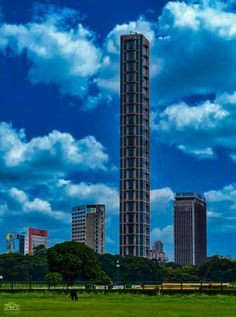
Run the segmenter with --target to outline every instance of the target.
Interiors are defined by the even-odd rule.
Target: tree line
[[[215,256],[210,259],[207,263],[199,266],[186,266],[182,267],[172,262],[162,266],[153,260],[138,257],[128,256],[124,257],[109,254],[99,255],[85,245],[72,241],[58,244],[46,250],[43,246],[37,247],[34,251],[34,255],[27,255],[23,256],[15,253],[8,253],[0,255],[0,274],[5,281],[46,281],[51,284],[55,284],[64,281],[72,284],[76,281],[91,281],[95,283],[104,283],[108,284],[117,282],[124,283],[135,282],[139,283],[150,282],[167,282],[204,281],[227,282],[236,282],[236,261],[232,261],[228,259]]]

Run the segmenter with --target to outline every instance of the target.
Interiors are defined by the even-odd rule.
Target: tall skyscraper
[[[105,233],[105,205],[85,205],[83,206],[79,206],[72,208],[72,240],[85,244],[95,251],[97,253],[102,254],[104,253]]]
[[[207,255],[206,228],[206,202],[205,198],[195,193],[177,193],[175,198],[174,205],[174,244],[175,262],[180,265],[198,265],[204,263],[206,260]]]
[[[129,255],[146,257],[150,257],[150,186],[149,163],[149,41],[141,34],[131,34],[121,36],[121,61],[120,98],[121,102],[120,109],[120,254],[124,256]]]

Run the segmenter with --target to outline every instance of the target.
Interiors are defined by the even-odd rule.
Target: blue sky
[[[41,227],[49,230],[51,244],[71,239],[71,207],[78,204],[93,203],[106,203],[106,252],[118,253],[118,241],[119,203],[118,199],[119,173],[119,36],[134,30],[142,33],[150,40],[151,46],[151,216],[152,239],[163,240],[169,258],[173,259],[173,226],[172,203],[175,192],[195,191],[206,196],[208,204],[208,255],[218,254],[236,256],[234,244],[236,232],[236,75],[236,13],[233,1],[153,1],[94,1],[90,0],[77,2],[71,0],[57,1],[34,1],[0,0],[0,226],[0,251],[5,250],[5,233],[21,232],[28,226]]]

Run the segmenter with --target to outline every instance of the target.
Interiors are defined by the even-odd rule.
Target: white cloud
[[[164,227],[161,229],[157,227],[151,231],[151,238],[152,244],[155,240],[159,240],[163,242],[163,247],[164,251],[167,255],[170,261],[174,260],[173,259],[173,225],[166,225],[168,226]]]
[[[221,213],[216,212],[212,211],[209,211],[208,209],[207,213],[207,217],[210,218],[222,218],[223,216],[223,214]]]
[[[171,225],[169,225],[161,229],[160,228],[156,228],[152,230],[151,235],[153,241],[156,240],[160,240],[167,243],[172,243],[173,241],[173,226]]]
[[[106,211],[107,215],[118,214],[119,210],[119,197],[118,190],[114,187],[99,183],[97,184],[90,184],[83,182],[76,184],[72,183],[71,181],[59,180],[58,185],[57,183],[57,188],[63,192],[62,197],[72,201],[75,205],[86,204],[106,204]]]
[[[8,179],[10,181],[21,179],[31,179],[37,181],[37,179],[52,179],[55,177],[64,176],[73,171],[102,170],[107,170],[109,159],[102,144],[96,140],[94,136],[88,136],[77,141],[70,133],[63,133],[55,130],[45,136],[32,138],[30,141],[27,141],[25,133],[23,129],[17,131],[9,124],[2,122],[0,125],[0,164],[1,168],[0,175],[0,180]]]
[[[28,199],[27,196],[24,191],[18,189],[14,187],[9,190],[9,196],[11,197],[19,203],[22,204],[24,204],[27,200]]]
[[[0,34],[1,40],[0,49],[5,50],[8,46],[18,55],[26,52],[27,57],[31,63],[28,75],[30,81],[34,84],[42,83],[45,84],[52,84],[57,86],[62,94],[72,95],[86,100],[91,80],[98,70],[100,64],[101,56],[100,50],[95,44],[94,33],[79,23],[76,27],[69,29],[62,28],[60,23],[65,19],[68,14],[68,10],[63,10],[60,12],[52,12],[44,17],[46,18],[38,22],[33,22],[23,25],[17,25],[4,23],[0,28]]]
[[[164,188],[151,190],[151,205],[153,214],[158,212],[158,214],[168,212],[171,206],[172,206],[171,203],[172,202],[174,198],[174,194],[170,187],[166,187],[168,188]]]
[[[236,13],[230,12],[226,6],[218,6],[216,2],[212,3],[196,4],[176,1],[167,3],[159,20],[159,38],[157,41],[157,51],[158,65],[157,88],[159,101],[172,101],[176,99],[182,99],[189,96],[199,94],[213,94],[226,92],[231,93],[235,91],[236,83],[236,76],[234,70],[236,63]]]
[[[227,94],[220,95],[213,101],[207,100],[196,105],[188,105],[187,103],[183,102],[171,105],[162,111],[152,113],[151,122],[152,129],[158,133],[158,138],[163,141],[173,145],[184,152],[199,158],[215,158],[215,148],[222,147],[228,149],[230,157],[234,160],[236,149],[236,138],[235,140],[236,128],[235,124],[236,116],[236,95],[235,93],[231,95]]]
[[[191,95],[200,94],[233,93],[236,86],[236,76],[234,70],[236,63],[236,14],[229,11],[230,3],[224,4],[218,1],[205,2],[198,4],[177,1],[167,3],[158,21],[149,21],[144,17],[140,17],[136,20],[114,26],[105,38],[103,46],[97,46],[94,32],[93,32],[79,22],[76,24],[70,9],[57,10],[48,6],[48,12],[43,17],[25,25],[7,24],[2,24],[0,31],[1,40],[0,48],[4,53],[5,47],[10,47],[17,55],[25,52],[31,64],[28,76],[33,84],[41,83],[57,85],[61,93],[83,98],[83,109],[92,109],[100,104],[109,103],[112,97],[119,95],[119,73],[120,69],[119,60],[120,35],[131,31],[143,33],[151,41],[151,106],[182,99]],[[95,84],[95,92],[92,90]]]
[[[63,211],[53,210],[51,205],[48,201],[41,199],[37,197],[29,198],[29,194],[15,187],[9,188],[11,189],[4,188],[0,190],[0,195],[2,203],[3,202],[1,210],[1,216],[9,217],[13,217],[21,215],[27,218],[27,214],[34,215],[38,214],[44,217],[45,222],[49,218],[58,220],[68,224],[70,221],[70,216]]]
[[[235,231],[236,221],[236,217],[235,213],[236,207],[236,184],[234,183],[223,187],[223,188],[216,190],[211,190],[203,194],[206,198],[208,207],[208,215],[209,219],[210,227],[212,231],[223,231],[227,229],[231,228],[231,231]]]

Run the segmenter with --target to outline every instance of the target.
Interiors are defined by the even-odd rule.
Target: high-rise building
[[[85,244],[92,249],[97,253],[102,254],[104,253],[105,235],[105,205],[82,205],[84,206],[79,206],[72,208],[72,240]]]
[[[120,253],[122,256],[129,255],[146,257],[150,257],[150,186],[149,163],[149,41],[141,34],[121,35],[121,61],[120,98],[121,102],[120,107]]]
[[[204,263],[206,260],[207,255],[206,226],[206,202],[205,198],[195,193],[177,193],[175,198],[174,205],[174,250],[175,262],[180,265],[198,265]]]
[[[163,244],[163,242],[158,240],[153,242],[155,243],[154,244],[152,250],[152,259],[157,260],[160,264],[164,264],[169,261],[168,260],[168,259],[164,251]]]
[[[34,228],[32,228],[31,227],[27,229],[27,234],[25,238],[26,248],[26,254],[33,254],[35,248],[41,245],[43,245],[46,249],[48,246],[48,231],[46,230]],[[23,239],[23,237],[20,238]]]
[[[154,250],[158,253],[163,253],[163,242],[159,240],[155,241],[154,240],[153,250]]]

